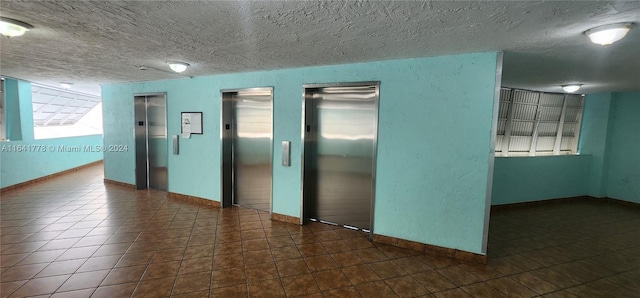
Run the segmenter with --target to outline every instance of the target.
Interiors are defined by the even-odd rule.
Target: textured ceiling
[[[236,72],[334,64],[498,50],[504,50],[503,86],[549,91],[560,91],[559,84],[578,82],[585,84],[584,92],[640,90],[640,1],[498,1],[458,1],[396,2],[392,1],[306,2],[259,1],[255,2],[179,1],[19,1],[1,0],[0,15],[31,23],[35,28],[23,36],[0,40],[0,74],[50,85],[63,81],[75,82],[74,90],[99,94],[98,84],[166,79]],[[635,22],[636,26],[622,41],[607,47],[591,44],[582,32],[592,27],[614,22]],[[169,72],[167,60],[185,61],[193,65],[183,75]],[[148,71],[137,70],[139,65],[148,66]]]

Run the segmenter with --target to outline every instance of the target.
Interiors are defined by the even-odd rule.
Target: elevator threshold
[[[353,226],[344,224],[342,225],[332,222],[323,220],[319,220],[315,218],[308,218],[309,221],[322,223],[325,224],[336,226],[340,226],[344,228],[356,231],[361,231],[366,233],[370,233],[370,230],[364,229],[365,228],[360,228]]]
[[[256,208],[249,206],[245,206],[234,203],[230,206],[234,207],[238,207],[248,209],[255,210],[259,212],[263,212],[271,214],[271,212],[269,211]]]

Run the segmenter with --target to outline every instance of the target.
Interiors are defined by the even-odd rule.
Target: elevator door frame
[[[225,94],[232,93],[268,90],[271,94],[271,104],[270,108],[271,112],[270,118],[271,122],[270,131],[271,131],[269,145],[270,176],[269,207],[267,211],[271,214],[273,210],[273,170],[274,166],[273,151],[274,109],[273,111],[274,101],[274,87],[253,87],[249,88],[225,89],[220,89],[220,202],[223,208],[234,206],[240,206],[235,203],[234,182],[234,168],[233,147],[231,147],[231,161],[230,168],[231,174],[230,181],[225,180],[225,139],[224,135],[225,127],[225,120],[229,117],[233,117],[233,114],[226,115],[225,103],[230,100],[225,100]],[[231,142],[231,146],[233,146],[233,139],[227,142]],[[226,187],[225,186],[228,182],[230,185]]]
[[[134,151],[136,156],[135,169],[135,174],[136,180],[135,185],[136,189],[150,189],[150,168],[148,151],[149,146],[148,125],[147,102],[146,97],[159,96],[164,96],[164,106],[165,110],[164,114],[165,120],[165,133],[167,149],[168,151],[168,119],[167,96],[166,92],[157,92],[153,93],[133,94],[134,114]],[[138,135],[136,119],[137,115],[136,100],[139,97],[145,97],[144,112],[144,118],[145,116],[144,125],[145,129],[144,133],[145,161],[145,178],[144,185],[142,185],[142,181],[139,181],[141,177],[138,170],[139,157],[138,156],[138,140],[137,135]],[[166,181],[167,189],[163,191],[168,191],[168,186],[169,180],[168,173],[169,171],[168,156],[167,152],[167,174]]]
[[[363,87],[368,86],[375,87],[375,100],[374,119],[375,123],[374,128],[372,160],[372,181],[370,215],[370,220],[371,226],[369,230],[369,239],[373,239],[373,234],[375,226],[374,222],[375,200],[376,194],[375,190],[376,182],[377,155],[378,120],[380,81],[367,81],[363,82],[345,82],[334,83],[304,84],[302,87],[302,96],[301,143],[301,172],[300,217],[300,225],[304,225],[308,216],[305,211],[305,204],[304,200],[305,194],[305,154],[307,143],[306,135],[307,115],[306,116],[307,101],[314,100],[308,96],[310,95],[306,89],[314,89],[330,87]]]

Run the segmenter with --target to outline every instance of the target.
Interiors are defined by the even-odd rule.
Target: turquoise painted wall
[[[605,197],[604,182],[606,142],[609,118],[609,108],[612,97],[611,93],[585,95],[581,125],[581,133],[578,148],[580,156],[547,156],[525,157],[498,157],[495,161],[492,200],[492,205],[499,205],[587,195],[598,197]]]
[[[85,152],[83,146],[93,146],[95,151],[95,146],[102,146],[102,136],[98,135],[78,137],[40,140],[34,140],[33,133],[33,117],[31,97],[31,86],[29,82],[7,79],[8,84],[5,85],[5,97],[12,97],[16,101],[7,102],[8,110],[19,115],[11,114],[20,121],[14,122],[13,131],[20,131],[21,140],[0,142],[0,189],[9,186],[73,168],[102,159],[102,152]],[[79,152],[60,152],[61,147],[78,148]],[[12,106],[17,103],[19,108]]]
[[[640,128],[640,93],[634,92],[590,94],[585,96],[579,145],[580,156],[526,157],[502,157],[495,159],[492,205],[496,205],[586,195],[597,197],[608,197],[640,203]]]
[[[462,55],[280,70],[222,75],[168,81],[107,85],[102,88],[105,135],[105,144],[124,144],[133,149],[133,94],[167,92],[168,134],[180,134],[179,116],[182,111],[204,111],[204,134],[180,140],[180,155],[169,155],[169,191],[215,200],[219,200],[220,186],[220,130],[219,123],[220,89],[229,89],[268,86],[274,86],[274,145],[286,140],[292,141],[291,167],[283,167],[276,163],[273,168],[273,212],[294,216],[300,216],[301,160],[295,156],[301,156],[301,85],[311,83],[380,81],[379,128],[374,233],[436,245],[481,253],[489,166],[489,156],[497,60],[497,53],[477,53]],[[134,184],[134,151],[122,154],[105,153],[105,178]],[[279,146],[275,146],[274,160],[279,160]]]
[[[626,93],[614,93],[610,110],[607,144],[605,163],[606,170],[604,176],[606,183],[604,190],[607,197],[633,202],[640,203],[640,92],[628,92]]]
[[[10,140],[33,139],[33,114],[23,113],[20,111],[31,111],[31,87],[30,83],[13,79],[4,79],[5,89],[4,93],[5,99],[6,139]]]
[[[589,169],[592,158],[590,155],[566,155],[562,156],[511,157],[496,157],[494,167],[494,174],[492,198],[492,205],[498,205],[577,196],[585,195],[585,184],[589,176]]]
[[[1,153],[0,180],[0,187],[2,188],[16,184],[56,173],[90,163],[101,160],[102,156],[102,152],[83,152],[85,146],[90,146],[94,147],[102,145],[102,135],[100,135],[40,140],[1,142],[0,147],[3,151]],[[38,152],[12,152],[11,146],[28,146]],[[61,152],[61,147],[70,148],[81,152]],[[46,150],[46,152],[39,151]]]
[[[606,143],[612,93],[600,93],[598,94],[590,94],[585,96],[581,124],[581,132],[578,149],[581,155],[591,155],[591,162],[589,166],[588,175],[586,179],[584,194],[595,197],[604,197],[603,178],[605,154],[606,154]]]

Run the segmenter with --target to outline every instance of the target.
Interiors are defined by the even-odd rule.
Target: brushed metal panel
[[[135,146],[136,166],[135,170],[136,176],[136,189],[143,189],[148,187],[147,170],[148,172],[147,163],[147,146],[146,127],[147,123],[146,116],[146,96],[134,96],[134,130]]]
[[[164,95],[154,95],[152,96],[147,96],[147,127],[148,151],[149,187],[154,189],[163,190],[167,190],[167,173],[168,149],[166,119],[166,99]]]
[[[134,96],[134,131],[136,163],[136,188],[141,189],[149,187],[160,190],[167,190],[167,153],[168,149],[166,123],[166,98],[164,94],[154,94],[152,95],[140,95]]]
[[[172,144],[173,151],[172,151],[174,155],[178,155],[179,153],[179,135],[173,135],[172,138]]]
[[[222,159],[222,184],[223,206],[234,204],[271,212],[272,156],[271,152],[272,142],[272,88],[252,88],[248,89],[230,91],[222,93]]]
[[[377,126],[377,85],[369,86],[349,86],[310,88],[306,89],[305,117],[306,121],[305,147],[304,202],[305,216],[327,222],[370,230],[372,226],[371,218],[375,175],[375,145]]]
[[[282,141],[282,147],[281,152],[282,150],[282,157],[281,155],[282,161],[282,166],[290,167],[290,141]]]
[[[232,102],[231,93],[222,93],[221,96],[221,136],[220,134],[221,142],[221,201],[223,207],[228,207],[233,205],[233,153],[232,149],[233,139],[233,131],[231,126]]]

